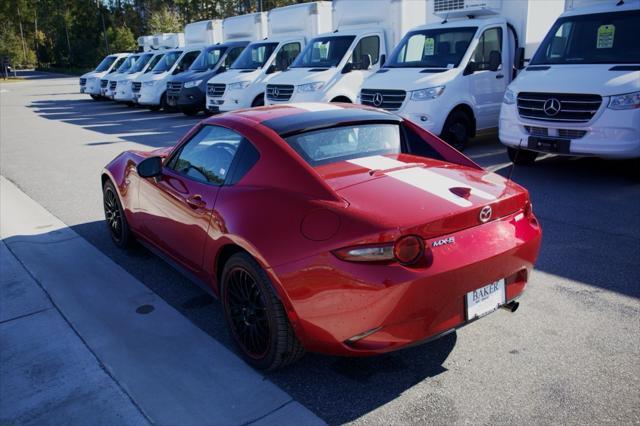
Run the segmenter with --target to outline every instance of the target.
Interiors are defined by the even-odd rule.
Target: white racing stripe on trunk
[[[413,167],[405,169],[391,171],[385,174],[390,177],[396,179],[462,207],[469,207],[473,205],[470,201],[456,195],[450,191],[451,188],[460,187],[466,187],[471,189],[471,194],[477,197],[492,201],[497,198],[493,195],[472,186],[467,182],[462,182],[421,167]],[[373,170],[386,170],[406,166],[407,163],[382,156],[373,156],[349,160],[347,162]]]

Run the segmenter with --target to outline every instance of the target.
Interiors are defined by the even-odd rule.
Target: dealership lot
[[[329,424],[494,423],[602,423],[606,421],[632,423],[640,421],[640,217],[640,184],[629,177],[626,163],[549,157],[540,160],[535,167],[517,167],[512,178],[528,188],[544,233],[539,262],[516,314],[501,311],[432,343],[380,357],[364,359],[346,359],[309,354],[298,363],[282,371],[266,374],[268,379]],[[38,74],[25,82],[2,86],[0,134],[1,174],[152,291],[216,341],[233,350],[217,300],[142,247],[122,253],[112,245],[103,220],[99,173],[102,167],[123,149],[154,149],[172,144],[198,120],[177,114],[154,113],[108,102],[97,102],[77,93],[77,79]],[[481,138],[465,152],[479,163],[504,175],[511,172],[504,150],[493,135]]]

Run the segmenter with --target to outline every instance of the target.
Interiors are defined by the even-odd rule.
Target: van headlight
[[[503,103],[509,105],[513,105],[516,101],[516,96],[515,92],[507,88],[504,94],[503,99]]]
[[[422,101],[427,100],[434,99],[442,94],[446,86],[437,86],[433,87],[411,91],[411,100],[416,101]]]
[[[611,96],[608,107],[615,110],[624,110],[640,108],[640,92],[633,92],[631,93]]]
[[[297,86],[297,90],[300,92],[312,92],[320,90],[324,85],[324,82],[318,82],[320,81],[316,82],[308,83],[300,85]]]
[[[251,82],[247,81],[240,81],[242,82],[238,82],[232,83],[228,85],[228,89],[233,90],[238,90],[243,89],[249,86]]]
[[[203,80],[201,78],[200,80],[196,80],[190,81],[184,83],[184,88],[190,88],[198,86],[202,83]]]

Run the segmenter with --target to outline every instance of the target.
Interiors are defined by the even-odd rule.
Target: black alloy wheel
[[[113,185],[110,181],[107,181],[103,188],[103,204],[106,223],[113,241],[118,247],[124,248],[129,244],[130,238],[130,231],[116,191]]]

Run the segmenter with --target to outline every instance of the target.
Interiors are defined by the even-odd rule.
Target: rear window
[[[285,138],[288,144],[307,162],[312,166],[316,166],[375,155],[386,155],[404,153],[408,153],[430,158],[443,159],[440,155],[425,141],[411,131],[397,124],[383,123],[385,124],[363,124],[329,128],[296,134]]]

